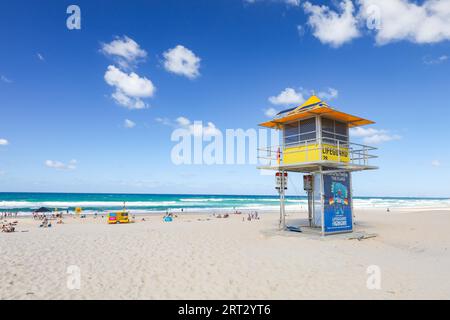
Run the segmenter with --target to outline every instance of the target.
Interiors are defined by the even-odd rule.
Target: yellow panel
[[[328,144],[322,144],[322,152],[320,152],[319,144],[311,144],[306,146],[300,146],[285,148],[283,152],[283,164],[290,164],[320,161],[318,160],[343,162],[348,163],[350,159],[349,156],[349,152],[347,148],[339,148],[339,151],[336,146]]]
[[[322,160],[333,161],[344,162],[348,163],[350,159],[349,157],[349,153],[348,148],[339,148],[338,150],[337,146],[328,144],[324,144],[322,147]]]
[[[306,108],[313,105],[318,104],[322,102],[317,96],[313,95],[311,97],[306,100],[303,104],[297,107],[297,108],[290,112],[290,114],[295,113],[300,111],[301,109]],[[326,104],[325,102],[324,104]]]
[[[311,162],[318,161],[320,153],[319,152],[319,144],[311,144],[306,146],[300,146],[285,148],[283,152],[283,164],[292,164],[306,162]]]

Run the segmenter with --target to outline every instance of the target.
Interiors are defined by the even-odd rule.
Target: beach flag
[[[277,154],[277,164],[280,164],[281,156],[281,152],[280,147],[278,147]]]

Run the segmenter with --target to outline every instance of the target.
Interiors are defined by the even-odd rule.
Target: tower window
[[[347,124],[342,122],[338,121],[332,119],[322,118],[322,139],[324,143],[332,144],[337,145],[338,143],[342,145],[347,145],[349,140],[348,137],[348,128]]]
[[[291,147],[296,146],[307,143],[315,143],[316,137],[316,125],[315,118],[310,118],[304,120],[296,121],[285,125],[284,130],[284,143],[286,147]]]

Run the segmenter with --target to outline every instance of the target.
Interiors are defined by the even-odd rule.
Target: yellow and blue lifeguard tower
[[[371,153],[377,148],[350,142],[348,129],[374,123],[373,121],[339,111],[329,105],[313,94],[309,99],[299,106],[282,111],[271,120],[260,124],[260,126],[281,131],[281,141],[278,145],[266,147],[258,150],[259,158],[266,163],[258,169],[275,170],[277,178],[280,197],[280,228],[286,229],[284,196],[287,183],[287,172],[303,173],[304,187],[308,195],[308,206],[309,226],[321,229],[322,235],[353,231],[353,216],[352,195],[351,172],[378,169],[370,164],[370,160],[377,157]]]

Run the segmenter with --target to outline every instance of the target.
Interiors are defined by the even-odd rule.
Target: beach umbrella
[[[33,212],[41,213],[50,212],[51,212],[51,210],[45,207],[42,207],[40,208]]]

